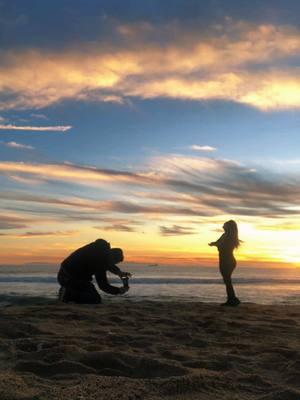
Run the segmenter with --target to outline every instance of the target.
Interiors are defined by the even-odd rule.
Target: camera
[[[127,276],[121,276],[121,279],[123,283],[124,288],[128,288],[129,290],[129,277]]]

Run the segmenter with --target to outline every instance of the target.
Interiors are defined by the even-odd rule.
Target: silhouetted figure
[[[72,302],[90,304],[96,304],[101,303],[101,297],[92,282],[94,276],[99,287],[102,291],[115,295],[124,294],[129,290],[129,286],[116,287],[109,284],[107,278],[107,270],[117,275],[122,279],[130,277],[129,273],[121,271],[115,264],[123,261],[123,253],[121,249],[117,248],[110,248],[110,244],[106,241],[102,239],[97,240],[78,249],[66,258],[62,263],[57,277],[58,281],[61,286],[59,293],[59,299],[64,302]]]
[[[239,240],[238,235],[238,230],[236,222],[232,220],[230,220],[223,225],[224,233],[216,242],[209,243],[209,246],[217,246],[219,253],[219,266],[222,277],[224,282],[226,286],[227,298],[227,302],[221,305],[228,306],[236,306],[240,304],[240,300],[236,297],[231,278],[233,272],[236,266],[236,260],[233,254],[234,249],[239,247],[241,241]]]

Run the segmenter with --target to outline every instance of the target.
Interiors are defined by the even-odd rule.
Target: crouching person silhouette
[[[97,304],[101,303],[101,297],[92,282],[94,276],[100,289],[107,293],[114,295],[125,294],[129,289],[128,283],[121,287],[112,286],[108,283],[107,276],[107,270],[118,276],[126,282],[131,275],[129,273],[121,271],[116,265],[124,259],[122,250],[118,248],[110,248],[110,244],[106,241],[102,239],[97,240],[78,249],[72,253],[62,262],[57,278],[61,287],[59,291],[59,300],[63,302],[72,302],[84,304]]]

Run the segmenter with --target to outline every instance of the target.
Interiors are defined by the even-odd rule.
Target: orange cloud
[[[37,202],[56,206],[77,207],[104,212],[111,212],[157,216],[162,215],[189,215],[194,217],[227,214],[243,216],[262,216],[277,217],[297,215],[299,211],[297,201],[299,194],[299,183],[291,176],[279,174],[275,182],[267,172],[262,173],[230,160],[222,160],[194,157],[187,157],[169,154],[161,157],[156,157],[148,163],[149,173],[135,173],[69,164],[38,164],[11,162],[0,162],[0,174],[16,179],[19,176],[33,182],[37,179],[47,181],[69,182],[80,185],[100,186],[109,185],[110,199],[103,198],[98,201],[89,199],[71,198],[45,198],[31,194],[11,193],[3,193],[2,197],[3,201],[11,199],[18,201]],[[143,192],[149,192],[149,187],[153,193],[143,196]],[[115,189],[118,194],[117,201],[114,193]],[[82,214],[81,218],[86,220],[87,216]]]
[[[179,98],[189,100],[212,100],[216,99],[233,101],[255,107],[265,111],[275,109],[300,108],[300,70],[296,70],[280,71],[275,71],[264,73],[245,73],[241,72],[216,75],[206,80],[177,78],[167,78],[160,81],[156,80],[127,88],[128,94],[132,96],[137,96],[145,98],[168,97],[176,99]]]
[[[262,24],[257,26],[243,22],[236,22],[229,19],[221,25],[211,27],[208,32],[192,32],[179,25],[169,25],[157,28],[149,24],[122,25],[117,27],[119,34],[126,37],[127,48],[117,47],[113,44],[104,46],[90,45],[76,49],[66,50],[64,53],[44,50],[2,51],[0,67],[0,92],[10,94],[9,99],[0,102],[0,109],[23,108],[42,108],[68,98],[82,100],[123,102],[127,96],[137,96],[143,98],[165,97],[197,100],[222,99],[250,105],[263,110],[300,107],[300,76],[299,69],[289,66],[289,60],[293,57],[298,57],[300,53],[300,31],[294,27],[267,25]],[[169,37],[175,37],[176,41],[169,40],[162,45],[158,39],[159,35]],[[147,40],[147,35],[154,35],[152,40]],[[252,66],[259,65],[258,69]]]
[[[269,260],[293,262],[299,258],[299,253],[293,244],[297,242],[298,233],[296,221],[299,215],[299,183],[295,176],[287,174],[269,176],[266,170],[256,172],[234,161],[185,156],[169,154],[148,161],[148,174],[133,173],[100,169],[70,164],[39,164],[8,162],[0,162],[0,174],[18,176],[63,182],[84,183],[93,186],[109,184],[109,191],[94,191],[100,198],[87,198],[92,191],[80,191],[82,197],[67,197],[60,184],[52,197],[39,190],[36,195],[30,186],[28,192],[4,191],[1,195],[1,203],[3,210],[10,210],[1,217],[0,227],[2,240],[2,252],[14,259],[14,253],[27,254],[26,259],[34,258],[35,251],[43,256],[47,253],[47,258],[65,249],[95,239],[95,225],[110,242],[118,242],[118,246],[124,247],[132,259],[139,256],[135,251],[137,246],[154,259],[165,256],[171,261],[170,253],[179,263],[180,255],[189,258],[201,253],[204,257],[217,256],[206,246],[208,242],[217,238],[220,234],[223,222],[230,218],[237,219],[244,244],[239,252],[239,259],[244,260],[246,265],[252,260]],[[35,235],[39,235],[42,242],[49,242],[52,246],[36,248],[28,246],[28,241],[35,242]],[[111,190],[115,183],[118,187],[118,202]],[[77,229],[81,229],[77,237],[72,236]],[[62,236],[58,241],[55,236]],[[59,253],[61,258],[65,254]]]
[[[35,237],[59,237],[66,236],[66,237],[70,236],[74,236],[78,234],[80,232],[71,230],[69,231],[29,231],[24,233],[16,234],[2,234],[2,236],[6,236],[6,237],[18,239],[18,238],[23,239]]]
[[[0,173],[15,177],[16,174],[20,174],[22,179],[25,175],[25,179],[33,177],[42,180],[52,180],[63,181],[87,185],[103,183],[121,183],[125,182],[135,184],[149,181],[149,178],[140,174],[135,174],[127,172],[98,169],[94,167],[90,167],[78,166],[70,164],[35,164],[19,162],[0,162]]]

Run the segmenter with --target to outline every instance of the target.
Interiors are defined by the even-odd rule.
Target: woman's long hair
[[[229,220],[224,224],[224,228],[225,234],[227,238],[233,246],[234,248],[238,248],[240,245],[242,241],[240,239],[239,241],[238,232],[238,228],[236,222],[233,220]]]

